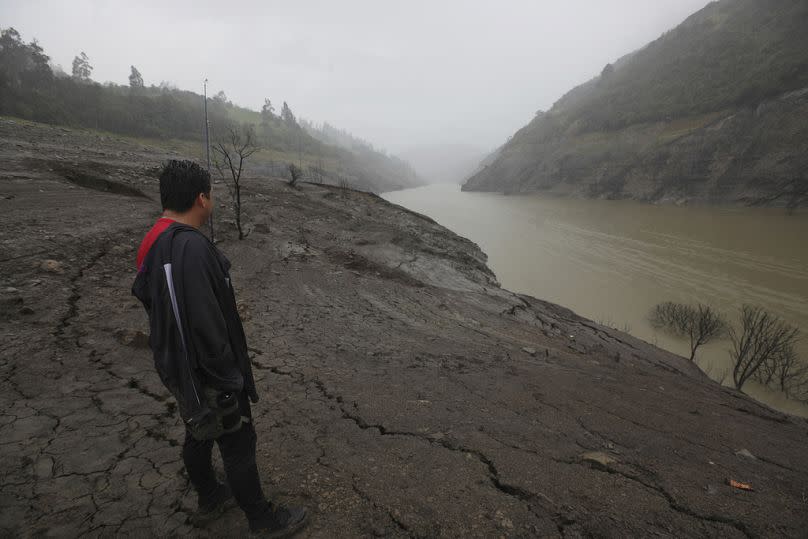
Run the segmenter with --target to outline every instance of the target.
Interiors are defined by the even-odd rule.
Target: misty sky
[[[186,1],[4,0],[0,3],[0,27],[15,26],[26,42],[36,37],[54,61],[69,72],[73,57],[83,49],[91,59],[94,80],[127,84],[130,63],[139,68],[147,85],[168,81],[181,88],[202,92],[202,79],[209,78],[209,94],[222,90],[236,103],[259,110],[265,96],[279,104],[286,99],[296,114],[317,122],[328,121],[395,153],[416,146],[453,143],[491,150],[531,119],[537,109],[548,109],[564,92],[598,74],[605,64],[651,41],[705,5],[708,0],[688,0],[380,1]]]

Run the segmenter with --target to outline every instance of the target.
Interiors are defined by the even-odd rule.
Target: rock
[[[747,458],[752,459],[756,459],[756,458],[749,450],[744,448],[739,450],[735,452],[736,456],[744,457]]]
[[[616,459],[602,452],[587,452],[580,455],[580,459],[584,462],[590,464],[592,467],[602,469],[609,469],[610,465],[618,462]]]
[[[532,356],[535,356],[536,354],[536,349],[531,347],[524,347],[523,346],[522,351]]]
[[[34,310],[30,307],[26,306],[24,306],[17,312],[22,315],[30,315],[34,314]]]
[[[55,260],[50,259],[46,260],[43,260],[40,265],[40,269],[49,273],[62,274],[64,273],[64,269],[62,264]]]

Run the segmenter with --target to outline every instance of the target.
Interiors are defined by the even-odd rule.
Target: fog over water
[[[266,96],[278,103],[287,100],[296,114],[316,122],[327,121],[394,153],[425,145],[463,144],[490,151],[532,118],[537,109],[548,109],[564,92],[600,73],[604,65],[648,43],[705,5],[707,0],[656,0],[482,1],[400,2],[355,1],[240,1],[225,3],[209,1],[136,2],[81,0],[6,0],[0,4],[0,18],[5,26],[15,26],[27,41],[37,38],[54,61],[69,72],[73,57],[84,50],[94,67],[93,80],[126,84],[130,64],[138,67],[148,85],[168,81],[183,89],[201,91],[203,78],[209,78],[211,94],[223,89],[233,102],[259,110]]]

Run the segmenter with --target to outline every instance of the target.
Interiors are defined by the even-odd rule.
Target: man
[[[163,215],[144,238],[137,255],[138,273],[131,291],[143,304],[149,317],[151,346],[156,369],[163,383],[175,397],[186,429],[182,455],[189,478],[198,495],[198,520],[207,520],[223,512],[232,496],[245,513],[252,532],[260,532],[266,537],[286,537],[303,527],[306,517],[306,508],[284,507],[267,501],[262,491],[255,458],[256,436],[251,419],[250,403],[258,400],[247,349],[246,339],[236,307],[235,295],[229,277],[230,262],[198,229],[208,221],[213,209],[209,173],[193,162],[172,160],[163,167],[160,177],[160,192]],[[214,441],[218,444],[223,459],[228,485],[219,484],[212,472],[211,454]]]

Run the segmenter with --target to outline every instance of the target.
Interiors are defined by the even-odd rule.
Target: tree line
[[[149,86],[145,85],[143,74],[134,66],[130,66],[129,85],[101,84],[92,79],[93,67],[87,54],[82,51],[73,59],[71,74],[50,65],[50,58],[36,41],[24,42],[16,28],[0,29],[0,113],[42,123],[98,129],[126,135],[154,138],[175,138],[201,141],[204,135],[203,100],[199,94],[178,89],[166,82]],[[294,152],[313,151],[331,156],[336,155],[301,129],[288,103],[284,102],[277,116],[270,100],[266,100],[256,134],[259,142],[280,151]],[[252,123],[255,112],[235,106],[222,91],[208,99],[208,117],[211,127],[225,136],[234,124]]]
[[[201,140],[203,124],[200,114],[202,103],[195,94],[169,88],[167,84],[156,87],[145,87],[141,74],[132,65],[130,79],[131,87],[108,84],[102,85],[90,79],[93,68],[87,55],[83,52],[74,58],[71,75],[49,65],[50,59],[36,42],[24,43],[14,27],[0,30],[0,113],[43,123],[100,129],[123,134],[159,138],[186,138]],[[226,122],[226,111],[214,105],[209,112],[215,122]]]
[[[52,66],[49,57],[36,40],[26,43],[15,28],[0,29],[0,114],[48,124],[97,129],[124,135],[166,139],[175,138],[202,142],[205,133],[203,96],[193,92],[180,90],[166,82],[146,86],[142,72],[134,65],[129,66],[128,86],[110,83],[100,84],[92,79],[94,69],[89,56],[83,50],[74,58],[69,75],[60,66]],[[234,105],[221,90],[206,100],[211,142],[232,141],[233,130],[237,130],[259,148],[270,148],[297,160],[296,176],[337,183],[343,179],[358,188],[376,191],[400,188],[412,185],[419,180],[407,163],[365,145],[343,146],[325,136],[316,136],[302,127],[286,100],[279,107],[267,98],[259,112]],[[284,175],[289,174],[288,162],[283,165]],[[254,162],[252,167],[261,167],[262,163]]]

